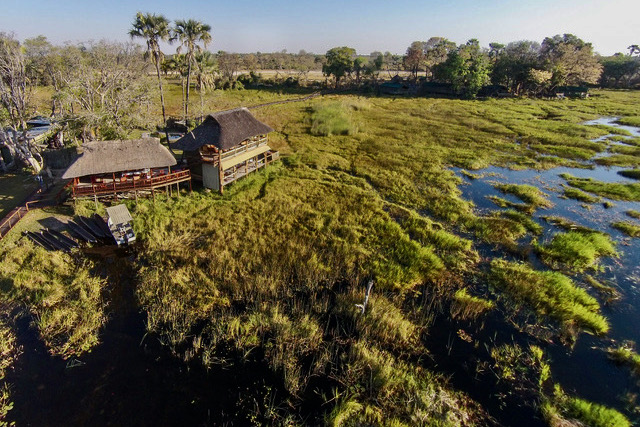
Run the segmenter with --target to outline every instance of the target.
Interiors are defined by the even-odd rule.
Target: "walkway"
[[[42,189],[38,189],[31,193],[23,202],[8,213],[4,218],[0,219],[0,240],[5,237],[10,230],[24,217],[29,210],[36,208],[40,208],[60,203],[60,198],[64,189],[64,181],[50,186],[42,192]]]

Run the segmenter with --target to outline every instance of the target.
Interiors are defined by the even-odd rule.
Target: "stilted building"
[[[175,149],[183,150],[193,177],[202,180],[204,187],[222,192],[225,186],[242,177],[263,167],[279,158],[279,153],[271,149],[268,143],[268,135],[273,129],[255,118],[246,108],[239,108],[208,115],[201,124],[172,145]]]
[[[144,138],[135,140],[95,141],[85,143],[82,148],[83,152],[69,167],[64,173],[62,179],[72,179],[69,185],[73,198],[90,197],[94,198],[105,197],[112,197],[117,199],[119,195],[131,194],[136,197],[140,194],[149,194],[154,196],[156,191],[163,190],[170,192],[174,184],[179,190],[179,184],[185,182],[191,185],[191,175],[188,169],[175,168],[176,160],[166,147],[162,146],[158,138]]]

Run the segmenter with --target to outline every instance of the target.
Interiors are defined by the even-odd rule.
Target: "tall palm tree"
[[[199,90],[201,109],[200,114],[202,120],[204,117],[204,100],[205,90],[211,88],[215,88],[215,78],[216,64],[215,57],[210,51],[203,51],[195,56],[197,66],[196,77]]]
[[[160,48],[159,43],[161,41],[171,42],[170,35],[170,21],[162,15],[138,12],[129,32],[130,38],[142,38],[146,40],[147,46],[146,56],[150,58],[156,68],[161,100],[163,119],[165,126],[167,122],[162,82],[160,74],[160,68],[164,55]]]
[[[192,67],[195,63],[195,52],[202,52],[202,47],[197,44],[200,42],[206,47],[212,41],[212,37],[210,33],[211,26],[196,20],[191,19],[187,20],[176,20],[174,29],[173,40],[178,40],[180,44],[176,52],[181,53],[182,49],[186,47],[187,73],[186,91],[185,114],[185,122],[188,117],[189,92],[190,84],[190,79]]]

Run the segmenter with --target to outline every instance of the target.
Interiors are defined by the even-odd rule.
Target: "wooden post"
[[[151,188],[152,196],[154,204],[155,204],[155,193],[154,188]]]

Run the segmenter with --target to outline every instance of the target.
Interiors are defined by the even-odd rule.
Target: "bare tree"
[[[0,102],[7,111],[10,117],[11,125],[15,130],[27,127],[25,123],[27,112],[28,103],[30,95],[30,89],[25,66],[25,58],[19,42],[10,34],[0,32]]]

